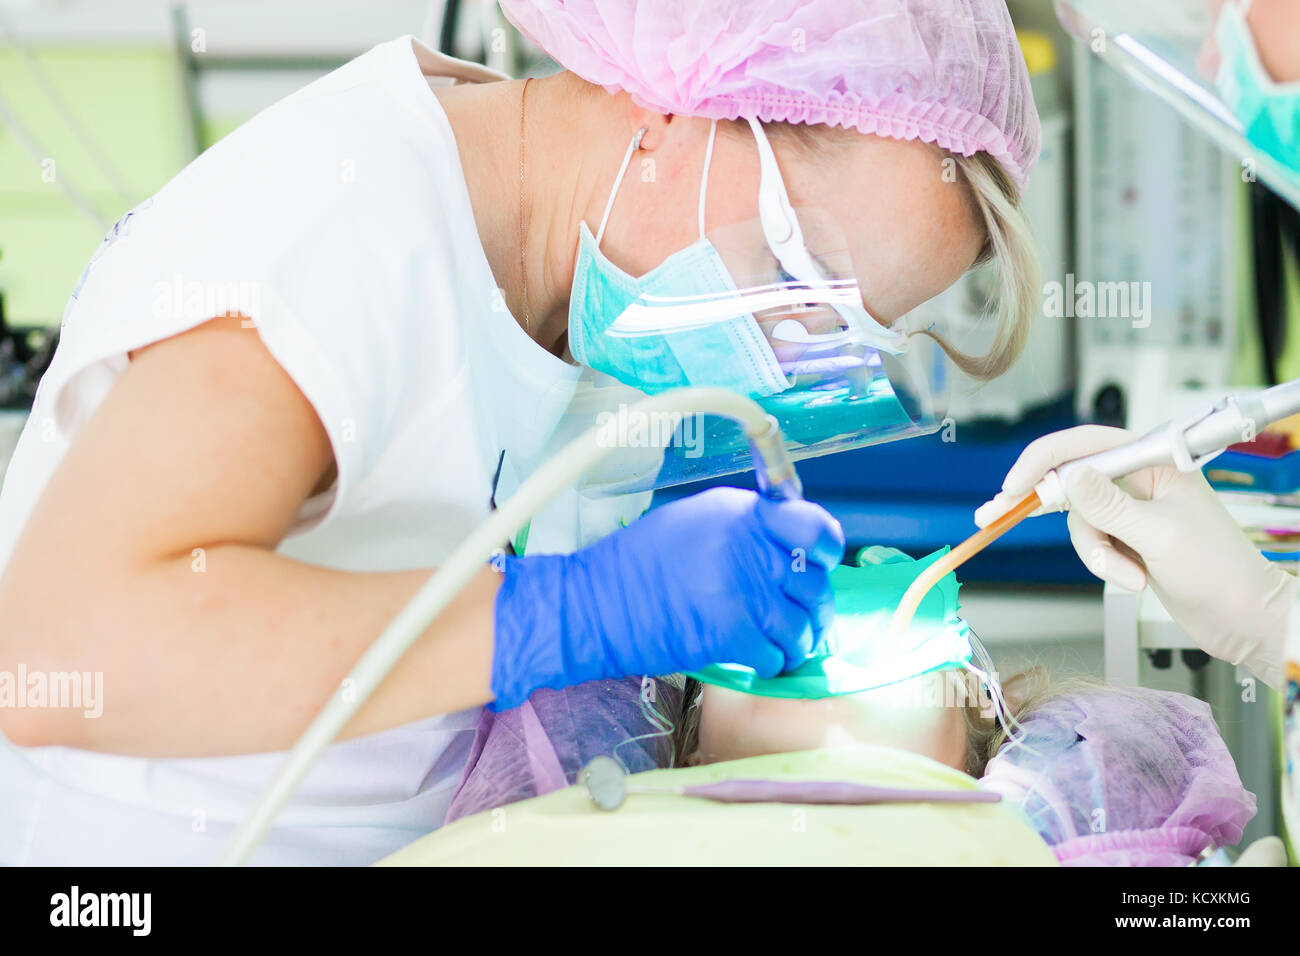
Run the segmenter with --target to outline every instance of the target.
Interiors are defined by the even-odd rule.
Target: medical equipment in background
[[[58,340],[58,333],[42,327],[32,328],[14,328],[7,322],[4,291],[0,286],[0,485],[3,481],[4,475],[32,406],[40,378],[52,359]],[[0,259],[4,250],[0,249]]]
[[[596,425],[542,465],[508,500],[482,522],[416,593],[353,667],[346,681],[351,694],[333,694],[291,750],[287,758],[246,819],[238,826],[221,858],[222,865],[242,865],[268,831],[275,816],[303,780],[325,748],[334,740],[419,636],[526,520],[612,450]],[[760,487],[775,497],[798,496],[797,477],[772,418],[751,400],[722,389],[680,389],[646,399],[632,410],[644,416],[705,411],[734,418],[751,441]]]
[[[1285,826],[1291,855],[1300,863],[1300,599],[1291,610],[1283,653],[1287,693],[1279,696],[1277,704],[1277,722],[1279,726],[1279,762],[1284,771],[1280,790],[1281,816]]]
[[[1212,4],[1179,0],[1053,0],[1060,24],[1076,39],[1075,86],[1080,204],[1077,215],[1081,277],[1119,280],[1125,276],[1087,275],[1083,264],[1091,249],[1104,256],[1108,244],[1131,261],[1144,262],[1180,237],[1200,235],[1221,244],[1221,264],[1207,257],[1195,267],[1171,263],[1172,271],[1133,277],[1167,283],[1166,275],[1185,277],[1184,291],[1210,290],[1223,305],[1221,326],[1195,296],[1167,330],[1178,334],[1162,349],[1162,338],[1112,320],[1092,320],[1091,335],[1080,334],[1081,376],[1078,404],[1081,414],[1139,430],[1198,402],[1226,393],[1232,368],[1245,356],[1236,356],[1238,316],[1239,286],[1258,264],[1260,289],[1276,286],[1277,274],[1258,253],[1254,263],[1235,222],[1242,182],[1257,180],[1300,209],[1300,176],[1252,145],[1201,61],[1202,45],[1212,28]],[[1179,654],[1196,694],[1214,702],[1247,786],[1260,797],[1259,815],[1247,826],[1247,840],[1275,832],[1278,825],[1277,734],[1266,707],[1243,703],[1243,690],[1229,666],[1210,661],[1172,620],[1151,589],[1136,594],[1108,584],[1103,594],[1106,680],[1129,685],[1156,678]],[[1270,343],[1270,312],[1266,295],[1258,300],[1266,370],[1276,354]],[[1131,341],[1132,350],[1106,336],[1108,330]],[[1136,188],[1144,182],[1156,186],[1157,197]],[[1216,148],[1222,175],[1212,174]],[[1198,287],[1196,268],[1206,270]],[[1148,657],[1155,668],[1140,668]],[[1163,164],[1151,154],[1164,152]],[[1257,242],[1261,223],[1256,209]]]
[[[1130,407],[1157,403],[1159,395],[1174,387],[1213,387],[1231,384],[1236,354],[1238,283],[1250,270],[1236,238],[1241,166],[1185,121],[1175,110],[1094,56],[1090,43],[1122,44],[1123,37],[1109,35],[1077,43],[1074,60],[1077,275],[1058,276],[1062,303],[1078,320],[1079,374],[1076,401],[1080,420],[1125,426]],[[1200,41],[1191,26],[1178,40],[1193,47]]]
[[[1030,412],[1063,400],[1074,390],[1076,366],[1073,320],[1044,312],[1035,317],[1023,354],[1007,372],[993,381],[979,382],[950,364],[935,342],[917,337],[915,346],[933,365],[932,377],[936,404],[944,409],[947,417],[957,423],[987,420],[1016,422]],[[1020,203],[1030,223],[1044,281],[1065,276],[1071,269],[1070,114],[1062,87],[1061,67],[1054,41],[1046,33],[1018,30],[1042,127],[1042,152]],[[996,324],[987,313],[992,294],[996,291],[996,265],[991,263],[972,271],[944,292],[915,309],[908,324],[941,332],[967,354],[985,354],[995,338]]]
[[[6,321],[4,298],[0,291],[0,410],[27,411],[32,407],[41,376],[50,363],[59,338],[58,332],[42,327],[13,327]]]
[[[940,579],[989,542],[1041,508],[1051,512],[1064,509],[1068,503],[1064,489],[1071,472],[1087,466],[1110,478],[1120,478],[1154,465],[1172,465],[1183,471],[1195,470],[1233,444],[1251,440],[1268,425],[1300,412],[1300,379],[1259,392],[1233,395],[1200,412],[1167,422],[1135,440],[1112,449],[1067,462],[1048,472],[1031,493],[989,526],[933,564],[910,587],[897,608],[886,640],[895,643],[906,629],[927,591]]]
[[[516,29],[507,21],[496,0],[428,0],[421,37],[425,44],[449,56],[476,61],[515,78],[531,74],[526,68],[525,59],[540,53],[523,39]]]
[[[653,787],[628,783],[628,774],[614,758],[598,755],[583,768],[578,781],[594,805],[605,811],[617,810],[630,794],[650,794],[682,796],[728,803],[781,803],[827,805],[871,805],[889,803],[998,803],[1002,798],[1000,794],[983,790],[951,790],[881,787],[841,781],[761,780],[732,779],[709,784],[674,787]]]

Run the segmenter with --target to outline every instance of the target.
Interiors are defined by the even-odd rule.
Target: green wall
[[[39,79],[28,70],[19,52],[11,47],[0,49],[0,96],[54,162],[53,175],[77,187],[109,224],[163,185],[192,158],[192,136],[179,63],[173,51],[163,47],[62,46],[35,49],[31,52],[60,98],[111,164],[127,189],[124,197],[114,185],[112,176],[99,168],[93,150],[84,147]],[[56,183],[45,181],[43,166],[30,156],[10,128],[0,123],[0,284],[10,321],[19,324],[57,324],[70,291],[104,232],[65,197]]]

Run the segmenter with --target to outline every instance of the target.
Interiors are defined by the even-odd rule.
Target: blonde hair
[[[958,351],[940,335],[927,332],[962,371],[974,378],[986,380],[1003,375],[1019,357],[1027,342],[1032,322],[1039,312],[1039,264],[1031,229],[1019,203],[1019,193],[999,162],[989,153],[981,152],[969,157],[952,155],[959,175],[969,188],[988,237],[985,250],[975,264],[995,263],[997,286],[987,307],[997,304],[998,330],[990,350],[983,356],[973,357]]]
[[[980,701],[963,707],[966,730],[966,772],[977,779],[982,777],[989,762],[1009,739],[1005,727]],[[1035,666],[1016,674],[1001,684],[1001,690],[1013,720],[1022,721],[1056,690],[1051,685],[1046,671],[1042,667]]]

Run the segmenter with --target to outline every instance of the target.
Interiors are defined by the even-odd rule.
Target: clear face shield
[[[846,237],[829,212],[792,207],[761,124],[751,121],[761,157],[760,219],[703,231],[703,208],[708,162],[701,188],[700,239],[642,277],[631,277],[600,256],[597,240],[583,227],[570,314],[570,348],[576,360],[630,388],[622,390],[603,375],[587,377],[573,409],[576,415],[628,404],[640,397],[629,389],[651,394],[686,386],[720,386],[753,398],[777,419],[794,460],[932,432],[938,427],[927,375],[908,352],[906,335],[881,325],[865,308]],[[752,467],[748,443],[734,421],[707,415],[685,416],[673,423],[625,422],[613,414],[610,441],[629,449],[628,455],[615,455],[583,484],[585,493],[621,493],[653,489],[745,471]],[[647,444],[637,452],[637,426],[661,434],[666,424],[673,428],[673,442],[662,456]]]

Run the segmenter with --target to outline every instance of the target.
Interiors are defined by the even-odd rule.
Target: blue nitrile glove
[[[828,572],[840,562],[846,544],[839,523],[820,507],[805,501],[770,501],[743,489],[717,488],[657,508],[630,525],[571,555],[547,555],[505,559],[504,576],[495,601],[495,640],[491,686],[496,711],[520,706],[539,687],[563,687],[597,679],[673,673],[719,663],[745,664],[767,678],[801,664],[831,620],[834,608]]]

